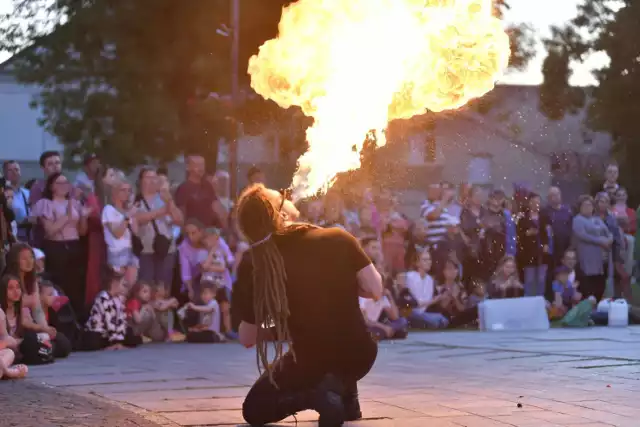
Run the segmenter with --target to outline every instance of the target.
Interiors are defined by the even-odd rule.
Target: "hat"
[[[84,156],[83,161],[83,165],[85,165],[85,166],[94,160],[99,159],[99,157],[97,154],[93,153],[88,153]]]
[[[41,260],[45,258],[45,255],[43,251],[37,248],[33,248],[33,249],[35,260]]]

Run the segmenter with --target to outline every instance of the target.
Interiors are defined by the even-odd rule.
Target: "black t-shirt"
[[[195,183],[191,181],[185,181],[177,189],[175,198],[177,204],[184,212],[185,219],[196,219],[202,223],[205,227],[220,227],[221,223],[220,219],[213,209],[213,203],[218,199],[214,188],[208,181],[203,179],[200,183]]]
[[[325,229],[309,226],[283,235],[273,236],[284,260],[287,277],[286,289],[290,312],[289,325],[293,347],[299,362],[310,361],[317,362],[337,357],[354,357],[348,350],[352,348],[357,352],[374,345],[368,332],[359,306],[357,272],[371,263],[356,239],[347,232],[338,228]],[[253,302],[253,270],[250,253],[243,258],[239,267],[232,300],[234,310],[238,310],[241,320],[256,325]]]

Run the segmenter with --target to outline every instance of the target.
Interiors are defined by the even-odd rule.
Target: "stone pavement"
[[[576,330],[556,329],[545,332],[519,333],[447,332],[413,333],[406,341],[381,343],[378,360],[371,374],[360,383],[361,400],[366,420],[348,424],[355,427],[465,426],[470,427],[503,426],[541,427],[562,426],[596,427],[601,426],[639,427],[640,420],[640,326],[621,329],[597,328]],[[255,353],[235,344],[200,345],[178,344],[159,344],[121,352],[79,353],[53,365],[32,368],[28,382],[97,399],[100,404],[111,402],[158,425],[189,426],[243,425],[240,410],[243,397],[256,376]],[[317,414],[307,411],[296,417],[299,426],[315,425]],[[294,426],[295,419],[290,418],[279,425]]]

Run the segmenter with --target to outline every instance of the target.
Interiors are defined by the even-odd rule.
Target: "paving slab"
[[[640,410],[636,404],[640,388],[640,328],[626,328],[554,329],[542,332],[448,332],[414,333],[403,341],[381,343],[378,359],[371,373],[359,385],[365,420],[344,424],[355,427],[457,427],[511,426],[534,427],[567,426],[639,426]],[[241,409],[243,399],[258,374],[254,352],[246,350],[237,344],[197,345],[167,343],[148,345],[120,352],[79,353],[49,366],[34,367],[24,384],[57,393],[71,393],[99,406],[110,404],[155,426],[190,426],[243,425]],[[277,424],[283,426],[314,426],[318,414],[306,411]]]

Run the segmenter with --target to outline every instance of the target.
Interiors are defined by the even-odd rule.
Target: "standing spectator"
[[[261,169],[254,165],[248,170],[247,174],[248,186],[255,184],[264,184],[266,180],[264,172]]]
[[[504,208],[505,199],[504,192],[496,190],[489,197],[486,214],[482,221],[484,231],[484,239],[482,239],[481,252],[480,257],[482,261],[483,279],[488,280],[496,269],[499,262],[505,255],[515,256],[517,252],[517,238],[516,225],[510,212]]]
[[[40,166],[44,174],[44,179],[36,180],[30,188],[29,201],[29,206],[33,209],[36,204],[43,196],[45,189],[47,180],[51,175],[62,172],[62,163],[60,153],[56,151],[46,151],[41,154],[39,161]],[[31,243],[33,247],[42,247],[42,243],[44,239],[44,230],[38,221],[32,228]]]
[[[447,260],[454,259],[460,262],[468,257],[468,248],[466,236],[461,235],[458,218],[454,217],[450,217],[447,224],[443,224],[446,229],[446,233],[442,240],[438,241],[433,245],[431,250],[433,258],[433,266],[432,273],[437,277],[441,276]],[[458,268],[462,276],[462,265],[459,265]]]
[[[471,281],[482,277],[480,254],[482,237],[484,236],[484,231],[482,221],[485,214],[486,210],[483,206],[482,194],[483,190],[478,186],[473,186],[469,192],[469,196],[466,204],[462,210],[460,218],[460,225],[462,234],[464,234],[468,240],[469,250],[466,259],[463,259],[463,268],[466,285]]]
[[[605,182],[603,185],[603,191],[607,193],[611,199],[614,196],[619,187],[618,181],[619,175],[619,167],[615,164],[609,164],[606,169],[605,176]]]
[[[561,190],[557,187],[551,187],[548,192],[547,200],[548,204],[541,212],[541,217],[546,218],[550,227],[550,237],[549,246],[551,255],[551,261],[550,268],[553,269],[560,265],[563,256],[565,252],[571,245],[571,227],[573,216],[570,208],[562,203],[562,195]]]
[[[102,211],[101,218],[107,250],[107,263],[110,268],[124,275],[125,284],[130,287],[136,282],[139,265],[139,259],[135,253],[134,242],[138,227],[135,216],[136,212],[132,205],[132,199],[133,193],[131,185],[124,179],[118,179],[111,188],[111,204],[106,205]]]
[[[43,226],[44,238],[42,249],[45,254],[46,271],[50,274],[52,281],[66,293],[76,314],[81,317],[85,311],[84,298],[85,294],[86,262],[85,250],[79,238],[87,233],[89,210],[72,197],[70,181],[62,174],[57,172],[50,175],[47,179],[42,197],[33,207],[33,214]]]
[[[604,294],[606,285],[605,264],[609,259],[609,253],[613,244],[613,237],[607,226],[601,218],[594,214],[594,200],[589,196],[581,196],[578,206],[579,211],[572,221],[573,243],[577,254],[580,271],[580,286],[581,292],[585,297],[594,296],[599,302]]]
[[[548,252],[548,223],[545,217],[540,215],[540,196],[532,192],[528,198],[528,202],[523,217],[518,221],[517,230],[518,249],[517,254],[518,265],[523,269],[524,276],[525,296],[543,296],[545,292],[547,271],[546,256]]]
[[[82,189],[86,194],[91,193],[95,190],[95,182],[98,178],[102,169],[100,158],[95,154],[88,154],[84,157],[83,166],[83,170],[78,173],[74,182],[74,186]]]
[[[628,195],[626,189],[620,187],[615,191],[615,195],[613,201],[612,213],[617,217],[624,217],[628,219],[627,223],[631,234],[635,235],[637,228],[637,224],[635,211],[629,207],[627,203],[628,199]]]
[[[142,243],[142,251],[140,255],[140,280],[150,283],[162,284],[170,291],[176,259],[176,246],[173,234],[172,225],[182,225],[182,214],[175,204],[168,188],[160,189],[158,177],[153,169],[144,168],[139,171],[138,181],[139,191],[137,198],[135,219],[138,226],[138,234]]]
[[[636,265],[636,272],[639,282],[640,280],[640,205],[636,211],[636,222],[638,225],[635,236],[634,254],[634,258]]]
[[[601,192],[596,195],[595,202],[595,215],[599,216],[606,225],[613,238],[613,243],[609,252],[609,256],[605,261],[605,274],[614,287],[614,297],[620,297],[620,291],[619,284],[626,279],[624,272],[623,261],[621,254],[623,245],[623,236],[615,216],[611,212],[611,200],[607,192]]]
[[[206,227],[210,227],[225,228],[227,224],[227,217],[225,209],[217,196],[214,188],[211,184],[205,177],[205,158],[199,155],[191,155],[187,157],[186,164],[187,179],[178,188],[176,192],[175,199],[177,205],[183,213],[183,217],[189,219],[196,219]]]
[[[329,191],[324,197],[323,217],[318,224],[323,227],[333,227],[337,226],[345,229],[344,206],[344,202],[337,191]]]
[[[55,151],[46,151],[41,154],[39,161],[40,166],[44,174],[44,178],[35,181],[30,190],[29,204],[33,206],[41,199],[46,188],[46,181],[48,177],[56,173],[61,173],[62,169],[62,160],[59,152]]]
[[[411,269],[415,268],[415,261],[424,250],[430,250],[430,246],[427,239],[428,223],[426,219],[420,217],[413,225],[408,234],[408,239],[405,260],[405,269]]]
[[[106,253],[105,240],[101,217],[103,208],[107,203],[107,194],[110,194],[112,185],[119,179],[118,174],[113,168],[104,168],[98,174],[99,178],[94,182],[93,191],[85,193],[84,197],[85,201],[84,206],[91,210],[88,217],[87,246],[87,267],[86,282],[85,303],[87,307],[90,307],[101,288],[103,268],[106,262]]]
[[[451,184],[445,182],[441,184],[442,195],[441,200],[429,202],[427,206],[423,205],[423,217],[427,219],[428,223],[428,242],[432,245],[444,239],[447,232],[447,225],[454,220],[459,221],[459,216],[461,211],[455,201],[455,190]]]
[[[230,193],[230,174],[226,171],[216,171],[214,178],[215,191],[222,205],[225,209],[227,215],[231,215],[230,214],[233,208],[234,203]]]
[[[14,197],[12,205],[12,210],[15,216],[15,220],[18,227],[18,232],[15,236],[17,240],[25,242],[28,241],[31,225],[29,221],[30,213],[29,199],[30,197],[30,191],[21,186],[21,169],[19,163],[14,160],[10,160],[3,163],[3,173],[8,185],[9,183],[14,191]]]
[[[420,216],[424,219],[426,216],[426,211],[436,204],[438,204],[441,199],[442,195],[442,189],[440,183],[432,183],[428,186],[427,193],[427,198],[422,204],[420,210]]]
[[[393,277],[405,270],[406,244],[405,239],[409,225],[408,223],[399,213],[394,212],[388,222],[387,229],[382,237],[382,245],[385,259],[388,267]]]

